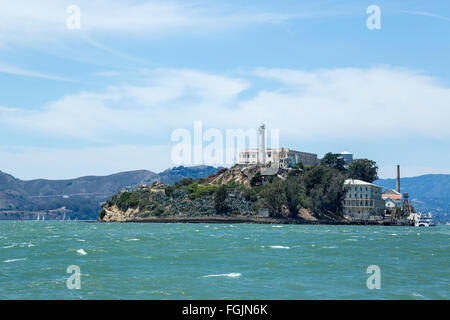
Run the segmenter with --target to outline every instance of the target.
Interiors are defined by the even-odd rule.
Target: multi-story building
[[[344,216],[352,220],[366,220],[380,217],[384,214],[385,206],[385,202],[382,198],[382,187],[361,180],[351,179],[347,179],[344,183],[347,188],[347,192],[343,203],[344,211]]]
[[[272,163],[280,167],[285,168],[297,164],[300,160],[305,165],[309,165],[314,166],[318,164],[317,154],[315,154],[297,151],[286,148],[267,148],[263,150],[265,151],[264,164]],[[239,155],[239,164],[257,164],[262,161],[258,161],[258,155],[259,149],[242,149]]]

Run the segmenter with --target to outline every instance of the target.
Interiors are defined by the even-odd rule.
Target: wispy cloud
[[[376,136],[381,139],[396,136],[416,135],[445,139],[450,138],[450,128],[447,123],[450,116],[450,89],[440,84],[436,79],[413,71],[388,67],[370,69],[346,68],[311,71],[288,69],[258,69],[245,77],[214,74],[188,69],[169,69],[143,70],[138,82],[109,87],[102,92],[84,92],[65,96],[58,100],[49,102],[36,110],[0,109],[0,123],[25,129],[74,137],[92,141],[109,141],[118,135],[143,137],[157,134],[170,136],[170,130],[179,127],[190,127],[194,120],[202,120],[209,126],[220,128],[251,127],[262,121],[269,123],[271,127],[282,129],[281,133],[285,139],[297,138],[306,139],[328,138],[331,131],[334,138],[358,137],[362,139]],[[260,87],[250,79],[256,76],[273,82],[271,89]],[[242,96],[251,86],[254,94]]]
[[[413,15],[419,15],[437,19],[444,20],[450,22],[450,18],[436,14],[423,11],[417,11],[403,10],[399,10],[399,12],[400,12]]]
[[[65,1],[53,0],[36,1],[32,0],[6,1],[1,3],[0,18],[0,45],[15,44],[27,44],[52,43],[59,46],[62,39],[66,41],[72,41],[81,35],[114,35],[114,37],[141,37],[161,36],[176,32],[210,33],[214,31],[232,29],[257,24],[278,23],[294,19],[306,18],[320,14],[320,11],[276,12],[270,12],[262,11],[256,8],[248,8],[244,10],[236,5],[234,9],[209,2],[187,4],[180,1],[164,1],[160,0],[138,1],[125,0],[119,1],[91,0],[79,0],[75,2],[81,12],[81,30],[67,30],[66,25],[68,16],[67,7],[72,4]]]
[[[4,73],[13,75],[29,77],[45,79],[50,80],[62,81],[71,82],[71,80],[67,79],[66,78],[48,74],[36,72],[11,65],[0,62],[0,73]]]
[[[170,135],[175,128],[192,128],[193,120],[203,120],[205,128],[253,128],[260,122],[265,122],[271,128],[279,128],[281,141],[294,141],[298,143],[325,140],[346,140],[388,142],[415,137],[438,139],[447,143],[450,138],[450,128],[447,123],[450,118],[450,88],[439,83],[438,79],[410,70],[383,66],[369,69],[353,68],[311,70],[259,68],[248,73],[216,74],[190,69],[168,69],[142,70],[135,75],[133,82],[109,87],[97,92],[81,92],[65,96],[30,110],[17,108],[0,107],[0,127],[13,135],[17,132],[35,138],[51,136],[55,139],[61,138],[65,141],[83,141],[87,146],[100,144],[106,147],[67,151],[60,148],[48,151],[24,150],[21,154],[2,151],[0,165],[4,170],[17,168],[20,159],[23,171],[30,175],[30,171],[25,170],[26,164],[37,161],[42,168],[60,168],[48,176],[69,174],[75,176],[82,173],[84,168],[89,168],[90,172],[107,173],[101,169],[104,159],[115,158],[114,152],[120,153],[121,164],[107,167],[110,172],[142,167],[162,169],[170,165]],[[59,162],[72,157],[79,161],[74,170]],[[159,147],[156,162],[145,164],[151,159],[154,145]],[[427,171],[411,167],[411,175]],[[389,175],[388,169],[382,169],[383,175]],[[445,168],[437,170],[427,172],[445,172]],[[135,157],[146,161],[134,162]],[[93,163],[90,158],[102,159]],[[148,148],[139,146],[147,142]]]

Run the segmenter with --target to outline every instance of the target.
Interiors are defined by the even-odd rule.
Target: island
[[[348,176],[337,168],[325,165],[305,166],[300,162],[289,168],[274,167],[269,165],[247,165],[237,164],[228,169],[224,168],[215,174],[202,178],[184,178],[170,185],[156,181],[149,185],[141,185],[132,191],[122,190],[103,204],[98,220],[102,222],[146,222],[169,223],[175,222],[186,223],[248,223],[271,224],[353,224],[398,225],[397,222],[382,220],[352,221],[344,216],[343,204],[348,188],[345,183]]]

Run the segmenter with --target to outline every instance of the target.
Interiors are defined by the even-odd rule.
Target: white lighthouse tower
[[[263,165],[265,165],[266,161],[265,142],[265,124],[261,124],[258,128],[259,143],[258,144],[258,164]]]

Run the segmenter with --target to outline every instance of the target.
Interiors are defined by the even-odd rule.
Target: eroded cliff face
[[[125,211],[119,209],[117,205],[114,205],[110,207],[104,206],[103,208],[104,212],[104,216],[101,220],[105,222],[124,222],[128,220],[135,220],[140,210],[139,211],[139,208],[132,209],[134,208],[129,208]]]
[[[99,220],[106,222],[122,222],[152,217],[181,217],[212,216],[216,214],[214,194],[221,185],[235,185],[227,190],[226,205],[228,209],[227,215],[253,216],[257,215],[262,202],[254,193],[250,196],[252,186],[261,184],[270,176],[259,166],[247,166],[237,165],[229,169],[223,169],[216,174],[194,181],[192,179],[184,184],[182,180],[173,186],[169,186],[155,181],[151,186],[142,185],[132,192],[122,191],[103,205]],[[273,170],[273,174],[283,179],[287,173],[282,170],[268,168]]]
[[[234,182],[240,184],[242,184],[247,187],[250,187],[252,178],[259,172],[260,172],[260,168],[254,166],[250,166],[242,167],[237,165],[220,174],[213,178],[211,182],[213,184],[225,184],[230,182]]]
[[[285,179],[288,171],[284,169],[278,168],[263,167],[254,165],[236,165],[226,171],[219,174],[213,178],[210,182],[212,184],[226,184],[230,182],[233,182],[244,185],[246,187],[251,187],[253,182],[257,184],[268,177],[273,176],[277,176],[278,178]]]

